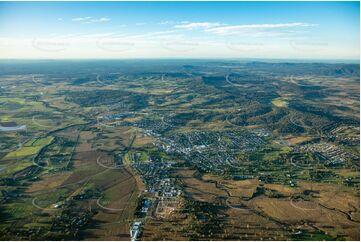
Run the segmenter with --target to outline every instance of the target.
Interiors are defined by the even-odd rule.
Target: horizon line
[[[259,60],[268,61],[290,61],[315,62],[313,61],[320,62],[334,62],[332,63],[339,62],[352,62],[355,64],[360,64],[360,59],[334,58],[329,58],[325,59],[319,58],[261,58],[243,57],[239,58],[221,57],[193,58],[195,57],[150,57],[128,58],[83,58],[78,58],[0,58],[0,61],[111,61],[142,60],[201,60],[199,61],[206,60],[210,60],[215,61],[219,60],[230,61],[261,61]]]

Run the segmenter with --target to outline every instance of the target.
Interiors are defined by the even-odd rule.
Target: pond
[[[26,125],[14,126],[5,127],[0,125],[0,131],[15,131],[26,130]]]

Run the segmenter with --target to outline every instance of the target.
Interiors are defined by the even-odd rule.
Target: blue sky
[[[359,2],[354,2],[0,2],[0,58],[153,58],[268,58],[309,59],[359,59]]]

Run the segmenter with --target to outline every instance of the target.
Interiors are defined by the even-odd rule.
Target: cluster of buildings
[[[359,145],[360,139],[360,128],[355,126],[339,126],[331,130],[331,131],[328,135],[329,138],[331,138],[331,140],[335,140],[342,143],[350,145]]]
[[[159,134],[164,132],[172,128],[173,126],[170,122],[166,122],[164,118],[163,117],[160,119],[150,119],[146,118],[132,124],[133,125],[137,127],[141,128],[151,133],[152,136],[159,136]]]
[[[272,136],[272,132],[269,130],[265,128],[260,128],[256,129],[253,129],[250,131],[260,137],[268,137]]]
[[[130,231],[131,241],[135,241],[139,239],[142,231],[142,223],[143,222],[138,221],[134,222],[131,226]]]
[[[177,188],[176,187],[174,181],[175,183],[175,179],[173,178],[166,178],[159,180],[156,184],[155,189],[153,186],[153,190],[157,191],[157,195],[161,200],[173,198],[177,198],[181,193],[182,192],[181,189]]]
[[[266,143],[265,139],[273,134],[269,130],[264,128],[254,129],[250,131],[243,130],[243,131],[236,130],[220,131],[201,131],[181,132],[167,136],[165,132],[173,128],[172,121],[173,116],[170,114],[158,120],[150,119],[144,119],[132,124],[143,129],[144,134],[156,138],[154,145],[169,154],[174,154],[181,155],[184,159],[196,164],[205,171],[210,171],[222,173],[225,166],[234,167],[240,163],[236,156],[240,152],[251,152],[263,147]],[[154,172],[160,167],[153,163],[147,170],[145,175],[154,176]]]
[[[99,123],[110,124],[115,125],[120,124],[120,123],[124,118],[129,117],[134,115],[134,112],[121,112],[119,113],[111,113],[97,116],[97,120]]]
[[[225,166],[229,166],[232,167],[237,166],[238,162],[237,155],[240,151],[247,152],[255,151],[266,143],[264,139],[253,133],[245,131],[196,131],[194,132],[188,132],[175,134],[169,137],[159,137],[155,145],[160,149],[170,154],[174,153],[181,155],[186,159],[193,163],[197,164],[201,168],[208,171],[222,172]]]
[[[140,204],[141,206],[137,208],[136,215],[138,215],[137,217],[131,225],[130,228],[130,236],[132,241],[134,241],[139,240],[142,234],[143,230],[143,226],[145,222],[147,216],[153,203],[152,200],[151,200],[147,198],[143,198]]]
[[[319,142],[321,143],[316,143],[308,144],[301,146],[300,149],[302,151],[307,151],[319,154],[320,156],[326,160],[326,164],[329,165],[341,165],[345,164],[348,160],[358,160],[359,158],[355,155],[342,149],[338,146],[335,145],[331,143],[323,142]]]
[[[151,158],[151,162],[143,163],[139,162],[133,164],[134,168],[138,171],[142,178],[145,185],[146,185],[147,189],[145,192],[153,194],[158,198],[162,200],[164,199],[175,198],[179,196],[182,192],[180,188],[175,185],[175,179],[169,177],[169,173],[170,169],[174,162],[168,161],[169,162],[155,160]]]
[[[261,138],[254,134],[246,131],[195,131],[193,132],[181,133],[170,137],[174,142],[175,146],[177,146],[173,148],[180,151],[185,149],[190,151],[195,151],[199,153],[205,153],[212,149],[212,150],[216,149],[220,151],[224,150],[233,150],[254,151],[259,147],[265,144],[265,141]]]
[[[157,214],[158,211],[169,211],[169,207],[173,208],[175,203],[178,204],[179,196],[181,195],[182,191],[176,184],[175,178],[170,178],[169,174],[172,166],[175,162],[160,160],[150,156],[150,162],[136,162],[132,165],[139,173],[146,187],[145,193],[147,197],[151,197],[153,199],[143,198],[141,207],[139,211],[143,216],[147,216],[151,210],[154,211],[156,217],[160,217]],[[138,240],[140,238],[143,226],[142,219],[136,219],[133,223],[130,229],[130,233],[132,241]],[[156,209],[152,209],[153,206]]]

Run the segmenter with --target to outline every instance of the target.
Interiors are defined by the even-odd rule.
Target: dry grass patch
[[[216,187],[215,183],[207,182],[197,179],[193,176],[195,172],[194,170],[185,170],[181,169],[183,170],[178,170],[176,173],[180,178],[184,186],[185,190],[186,194],[187,193],[196,200],[200,201],[213,202],[215,201],[217,197],[224,196],[224,197],[228,196],[226,192]]]
[[[134,142],[133,146],[137,148],[139,148],[145,146],[153,145],[153,142],[156,140],[152,137],[143,135],[144,134],[138,134]]]
[[[295,137],[287,137],[284,139],[292,145],[296,145],[313,139],[313,137],[309,136],[299,136]]]
[[[49,190],[60,186],[65,180],[67,180],[72,173],[73,172],[62,172],[64,173],[60,173],[45,175],[42,178],[41,176],[41,180],[33,182],[29,188],[28,187],[27,192],[36,192],[45,190]]]
[[[225,179],[221,177],[213,175],[209,175],[207,174],[202,177],[203,180],[207,182],[213,182],[211,181],[218,183],[220,187],[221,187],[228,191],[229,195],[233,197],[243,197],[248,198],[252,197],[252,196],[256,190],[259,184],[260,183],[258,179],[237,180]]]

